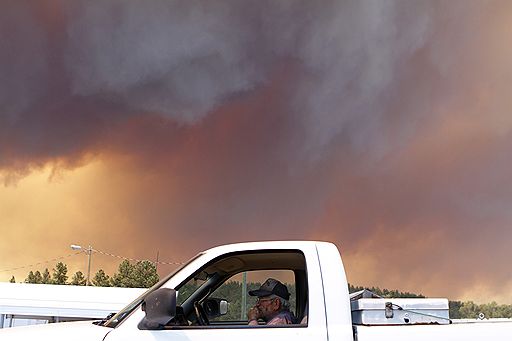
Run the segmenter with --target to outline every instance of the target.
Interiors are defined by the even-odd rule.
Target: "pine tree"
[[[34,274],[34,283],[39,284],[43,283],[42,282],[42,276],[40,272],[41,271],[36,271]]]
[[[43,271],[41,283],[44,284],[52,284],[52,282],[48,268],[45,268],[44,273]]]
[[[31,270],[28,274],[26,280],[25,278],[25,283],[35,283],[35,280],[33,271]]]
[[[147,260],[139,261],[134,265],[127,260],[125,260],[120,263],[117,274],[116,272],[110,280],[110,285],[118,287],[126,287],[149,288],[158,282],[159,278],[155,264]]]
[[[146,260],[139,261],[135,264],[134,273],[134,283],[133,283],[135,287],[144,288],[149,288],[155,284],[159,281],[159,277],[157,271],[156,266],[153,262]]]
[[[105,270],[100,269],[95,275],[93,279],[92,280],[93,285],[96,286],[107,287],[111,285],[110,281],[110,277],[103,271]]]
[[[86,279],[81,271],[77,271],[73,276],[70,284],[80,286],[85,286],[86,284]]]
[[[67,267],[64,263],[60,262],[59,262],[53,270],[52,281],[53,284],[62,284],[60,285],[66,284],[67,278],[68,280],[67,271],[68,271]]]
[[[123,260],[120,264],[118,268],[118,273],[115,273],[111,279],[111,285],[117,287],[136,287],[134,277],[134,266],[127,260]]]

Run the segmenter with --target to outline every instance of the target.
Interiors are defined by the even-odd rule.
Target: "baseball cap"
[[[259,289],[255,290],[249,291],[249,296],[256,296],[260,297],[269,296],[273,294],[282,298],[288,300],[290,295],[286,286],[277,280],[272,278],[268,278],[261,286]]]

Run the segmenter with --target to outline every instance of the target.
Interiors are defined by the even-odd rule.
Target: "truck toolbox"
[[[373,298],[362,298],[351,302],[352,318],[353,323],[357,325],[396,325],[419,324],[450,324],[448,299],[409,298],[397,299]]]

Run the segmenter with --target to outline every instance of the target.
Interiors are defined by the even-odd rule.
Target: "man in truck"
[[[276,279],[268,278],[261,286],[258,290],[253,290],[249,292],[249,295],[258,297],[256,305],[249,310],[248,313],[249,325],[258,325],[258,319],[261,319],[265,321],[267,325],[276,325],[291,324],[295,323],[295,318],[293,314],[289,309],[290,305],[288,300],[289,300],[290,295],[286,286]]]

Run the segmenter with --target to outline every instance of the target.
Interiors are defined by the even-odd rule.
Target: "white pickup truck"
[[[360,341],[371,340],[415,341],[488,340],[512,340],[512,323],[505,322],[489,323],[452,323],[447,316],[447,306],[443,307],[442,300],[415,301],[369,298],[358,299],[350,297],[344,268],[338,249],[332,243],[305,241],[274,241],[236,244],[216,247],[199,254],[182,267],[164,279],[118,313],[102,321],[90,322],[74,322],[13,328],[0,330],[0,340],[44,340],[133,341],[256,340]],[[297,324],[267,326],[263,323],[249,327],[245,310],[251,303],[247,291],[248,283],[262,282],[268,277],[273,277],[287,284],[291,293],[291,309],[297,318]],[[233,301],[233,293],[234,289],[240,300]]]

